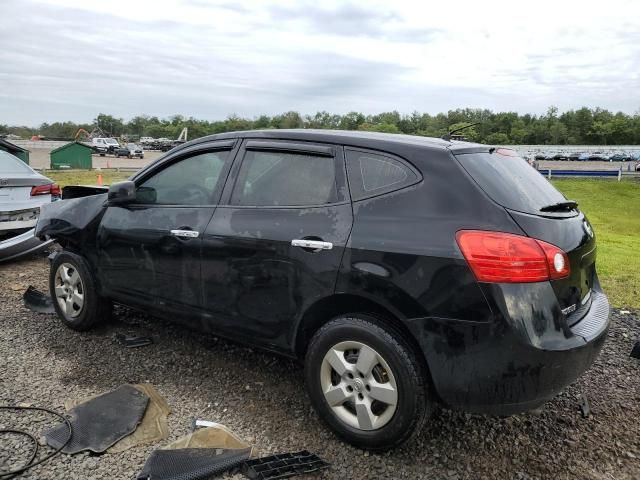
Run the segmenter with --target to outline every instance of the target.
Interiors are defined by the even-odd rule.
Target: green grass
[[[124,180],[130,177],[135,172],[117,172],[113,170],[104,171],[90,170],[48,170],[42,173],[60,185],[61,188],[68,185],[98,185],[97,175],[101,174],[103,178],[103,184],[108,185],[112,183]]]
[[[618,182],[612,179],[555,179],[551,182],[569,198],[578,202],[582,211],[587,215],[596,232],[598,244],[597,268],[601,282],[613,305],[640,309],[640,182],[632,180],[625,180]],[[65,171],[54,171],[50,170],[44,173],[61,186],[79,184],[96,184],[98,172],[102,174],[104,185],[127,179],[131,172],[69,170]]]
[[[598,249],[597,258],[597,268],[600,281],[612,304],[618,307],[640,308],[640,182],[633,180],[624,180],[620,182],[610,179],[555,179],[551,181],[567,198],[577,201],[581,210],[586,214],[596,233]]]

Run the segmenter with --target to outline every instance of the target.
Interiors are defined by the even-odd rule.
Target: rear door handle
[[[292,246],[317,250],[331,250],[333,247],[333,243],[329,242],[314,240],[298,239],[294,239],[290,242]]]
[[[177,230],[172,230],[170,231],[171,235],[176,237],[183,238],[196,238],[199,236],[199,232],[191,230],[187,230],[175,229]]]

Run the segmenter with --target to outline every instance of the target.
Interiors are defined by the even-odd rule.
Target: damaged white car
[[[46,247],[51,241],[42,242],[34,236],[34,230],[42,205],[60,199],[61,193],[59,186],[50,179],[38,173],[16,157],[0,149],[0,262],[11,260],[23,255],[36,252]]]

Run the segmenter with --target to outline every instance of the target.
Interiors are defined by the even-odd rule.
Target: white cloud
[[[29,3],[7,0],[0,3],[0,47],[0,122],[33,124],[64,119],[88,121],[101,111],[128,118],[141,113],[164,116],[176,113],[217,120],[231,113],[253,116],[296,110],[309,114],[321,109],[339,113],[355,110],[373,113],[388,110],[437,112],[460,107],[484,107],[499,110],[543,112],[551,103],[565,109],[588,105],[633,112],[640,108],[640,35],[634,21],[640,17],[640,4],[632,1],[612,0],[605,5],[571,1],[540,1],[528,4],[492,1],[424,2],[369,2],[265,1],[247,2],[192,0],[177,2],[138,1],[34,0]]]

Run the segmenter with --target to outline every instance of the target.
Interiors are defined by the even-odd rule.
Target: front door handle
[[[171,235],[176,237],[183,238],[196,238],[199,236],[199,232],[191,230],[176,229],[170,231]]]
[[[291,242],[291,246],[305,248],[316,250],[331,250],[333,247],[333,243],[317,240],[293,239]]]

